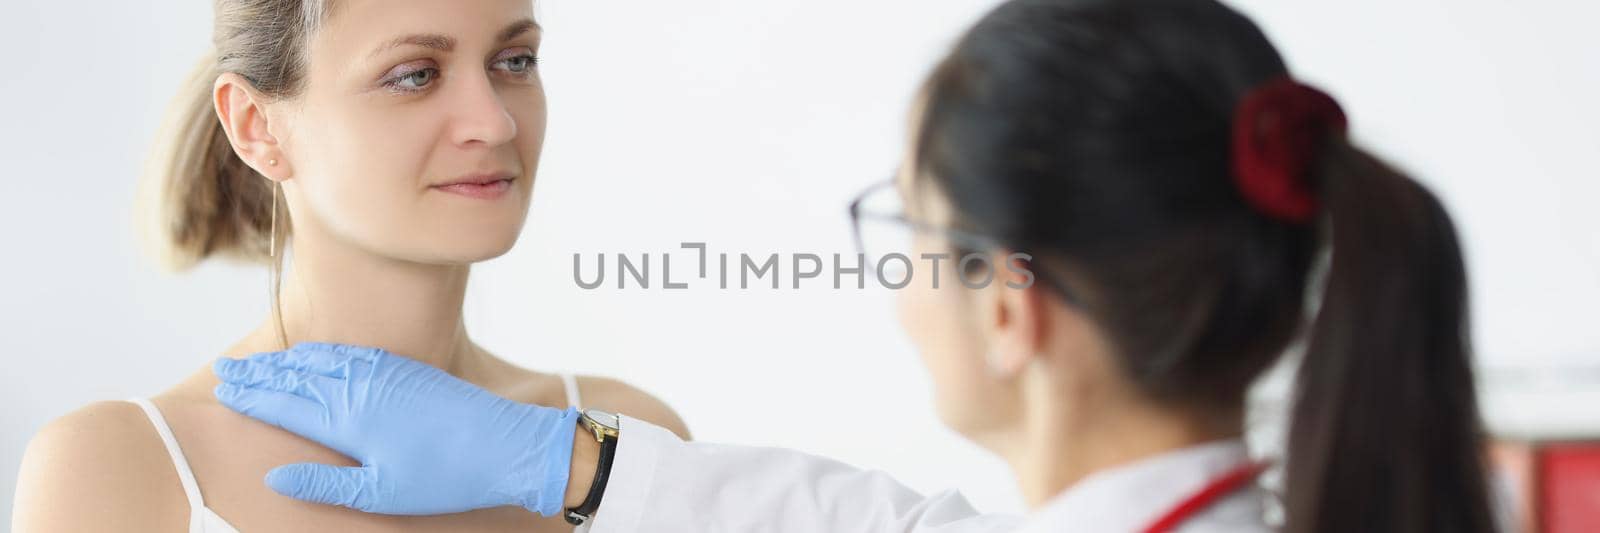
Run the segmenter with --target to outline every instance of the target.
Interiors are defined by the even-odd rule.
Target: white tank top
[[[158,408],[146,398],[131,398],[127,401],[140,405],[154,426],[163,442],[176,469],[181,484],[190,506],[189,533],[238,533],[238,530],[205,505],[196,480],[179,444]],[[567,373],[561,376],[569,406],[582,409],[581,396],[575,378]]]

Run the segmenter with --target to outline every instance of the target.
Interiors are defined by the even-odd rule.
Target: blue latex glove
[[[423,363],[373,348],[304,342],[286,351],[257,354],[242,360],[220,358],[212,369],[222,381],[214,395],[227,407],[325,445],[362,463],[361,468],[314,464],[293,464],[276,467],[266,475],[266,484],[280,494],[312,502],[344,506],[371,513],[406,515],[443,514],[504,505],[518,505],[547,517],[560,513],[569,476],[577,412],[512,402]]]

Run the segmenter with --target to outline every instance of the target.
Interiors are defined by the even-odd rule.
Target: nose
[[[480,76],[469,76],[466,83],[458,84],[458,91],[450,104],[455,108],[452,132],[452,138],[457,145],[465,147],[477,144],[493,147],[510,142],[517,134],[517,123],[486,73]]]

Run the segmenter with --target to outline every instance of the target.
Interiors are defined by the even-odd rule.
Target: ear
[[[278,140],[271,134],[265,104],[266,100],[248,80],[235,73],[223,73],[215,82],[213,92],[215,110],[232,147],[239,158],[262,175],[274,181],[285,181],[292,176],[289,163]]]
[[[1011,378],[1041,357],[1048,332],[1049,295],[1045,293],[1046,288],[1035,284],[1028,255],[1003,251],[990,257],[994,277],[981,291],[987,308],[985,325],[990,351],[987,363],[996,377]]]

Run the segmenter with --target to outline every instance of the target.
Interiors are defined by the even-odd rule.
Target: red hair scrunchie
[[[1233,123],[1232,156],[1236,184],[1247,202],[1261,213],[1291,223],[1307,223],[1315,216],[1317,205],[1307,171],[1327,134],[1345,135],[1347,120],[1338,103],[1329,95],[1313,87],[1302,84],[1287,76],[1280,76],[1259,85],[1244,96],[1236,109]]]

